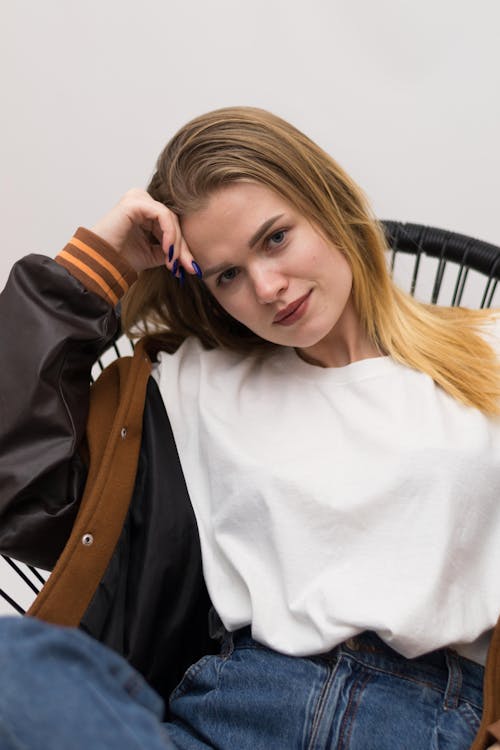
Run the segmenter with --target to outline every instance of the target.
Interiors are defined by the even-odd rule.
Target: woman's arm
[[[118,332],[119,324],[114,307],[141,269],[164,265],[172,271],[176,259],[188,273],[195,273],[191,255],[183,238],[177,216],[142,190],[131,190],[95,225],[93,233],[81,228],[55,260],[39,256],[29,256],[15,265],[0,300],[0,363],[0,549],[3,553],[43,568],[51,569],[62,550],[73,524],[86,477],[86,467],[78,451],[84,440],[91,366]]]
[[[88,290],[60,264],[46,257],[32,255],[15,264],[0,300],[0,361],[3,365],[0,369],[0,550],[9,555],[47,569],[51,568],[61,551],[73,524],[86,475],[86,468],[77,451],[83,440],[87,415],[91,366],[118,331],[118,317],[109,302]]]

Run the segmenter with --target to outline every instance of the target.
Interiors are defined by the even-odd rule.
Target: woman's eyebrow
[[[283,216],[283,214],[279,214],[265,221],[251,238],[248,244],[250,248],[254,246],[271,227],[275,222]]]
[[[232,266],[228,262],[224,262],[203,271],[203,280],[206,281],[206,279]]]
[[[281,218],[284,214],[278,214],[266,220],[249,240],[248,245],[251,248],[261,239],[277,220]],[[205,280],[209,277],[231,266],[229,262],[225,262],[209,268],[203,272],[203,279]]]

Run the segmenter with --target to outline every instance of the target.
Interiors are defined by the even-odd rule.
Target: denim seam
[[[454,709],[458,707],[462,685],[462,673],[457,656],[451,651],[446,652],[446,659],[449,675],[445,693],[443,706],[444,710]]]
[[[316,741],[327,701],[327,697],[340,664],[340,659],[337,659],[335,663],[327,665],[328,673],[327,677],[324,682],[311,723],[311,735],[307,750],[314,750],[314,744]]]
[[[208,661],[214,656],[210,654],[207,654],[201,658],[198,662],[196,662],[187,669],[183,677],[178,685],[171,694],[170,700],[173,700],[177,697],[179,697],[187,691],[196,677],[200,672]]]
[[[362,695],[367,684],[371,678],[371,675],[366,675],[362,682],[358,676],[351,689],[348,704],[341,723],[338,748],[341,750],[344,746],[344,734],[347,726],[348,728],[348,733],[346,739],[346,743],[345,747],[348,748],[354,724],[355,717],[359,707]]]
[[[425,686],[441,694],[442,694],[446,691],[442,687],[434,683],[423,680],[385,668],[367,664],[363,661],[349,654],[343,654],[348,658],[350,658],[365,669],[397,677],[416,684]],[[479,711],[483,711],[481,705],[467,697],[461,695],[460,700],[468,703]]]
[[[465,700],[462,700],[459,705],[459,709],[462,706],[465,710],[461,712],[464,719],[473,731],[477,732],[479,726],[481,722],[481,716],[477,715],[469,702]],[[469,711],[472,716],[473,722],[469,713]]]
[[[265,651],[269,650],[267,646],[262,645],[258,644],[252,644],[248,643],[250,644],[244,644],[240,645],[236,644],[234,647],[234,650],[258,650]]]
[[[393,676],[421,685],[428,687],[438,692],[444,693],[444,689],[435,683],[414,677],[404,673],[381,667],[369,664],[351,655],[346,655],[346,657],[351,659],[364,668],[373,671]]]

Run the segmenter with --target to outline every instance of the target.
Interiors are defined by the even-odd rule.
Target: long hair
[[[387,247],[383,230],[374,216],[362,191],[336,162],[305,135],[284,120],[264,110],[246,107],[234,107],[217,110],[196,118],[179,130],[159,156],[148,192],[180,217],[201,208],[214,191],[233,182],[251,180],[271,188],[312,222],[345,256],[352,270],[354,305],[364,330],[378,349],[404,364],[427,374],[453,397],[488,414],[500,414],[500,369],[495,353],[479,331],[494,314],[490,311],[442,307],[420,303],[396,287],[391,280],[385,257]],[[153,356],[161,349],[172,353],[187,336],[197,336],[206,348],[223,347],[244,352],[275,347],[229,316],[198,278],[187,274],[183,290],[165,267],[143,271],[123,302],[123,326],[130,335],[145,334],[148,351]]]

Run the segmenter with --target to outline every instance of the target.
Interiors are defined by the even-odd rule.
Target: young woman
[[[161,154],[148,191],[132,190],[90,231],[81,228],[55,260],[31,255],[16,265],[1,300],[3,361],[0,454],[2,552],[54,571],[31,613],[52,623],[81,626],[79,630],[55,628],[32,618],[1,623],[1,748],[200,748],[418,750],[494,747],[500,715],[500,685],[497,681],[500,547],[497,543],[500,452],[498,326],[494,313],[427,306],[414,301],[392,284],[386,266],[384,236],[358,187],[328,155],[289,124],[260,109],[230,108],[203,115],[182,128]],[[117,302],[123,297],[122,322],[130,334],[142,337],[132,360],[115,363],[86,397],[91,365],[118,332]]]

